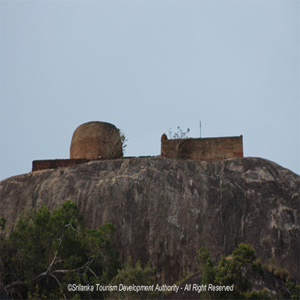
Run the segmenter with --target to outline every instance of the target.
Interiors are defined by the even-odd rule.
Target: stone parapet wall
[[[237,157],[243,157],[243,138],[242,135],[238,137],[205,138],[201,138],[193,139],[195,138],[181,139],[167,139],[164,135],[161,140],[161,157],[177,159],[177,158],[199,160],[214,161]],[[88,162],[95,159],[79,158],[74,158],[70,159],[40,160],[34,160],[32,163],[32,171],[35,171],[49,169],[54,169],[64,167],[75,166],[75,165]],[[100,160],[106,159],[101,156]]]
[[[78,164],[84,163],[90,161],[87,159],[57,159],[53,160],[34,160],[32,163],[32,171],[35,171],[49,169],[54,169],[62,167],[65,167],[74,166]]]
[[[193,139],[195,138],[183,139],[170,139],[170,140],[163,138],[161,140],[161,157],[174,158],[189,159],[200,160],[213,161],[237,157],[243,157],[243,139],[242,135],[238,137],[205,138],[201,138]]]

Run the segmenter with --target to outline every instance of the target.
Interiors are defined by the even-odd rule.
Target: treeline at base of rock
[[[263,269],[260,261],[256,256],[255,252],[249,245],[242,243],[227,257],[222,257],[218,263],[213,261],[208,250],[204,246],[199,249],[196,259],[200,273],[193,276],[181,284],[175,283],[171,285],[159,284],[157,269],[149,262],[143,267],[139,261],[134,265],[130,256],[121,268],[121,261],[113,241],[115,230],[114,224],[109,223],[102,226],[97,230],[85,228],[83,217],[75,203],[69,200],[51,212],[47,207],[43,206],[36,210],[32,209],[23,212],[17,222],[14,231],[6,238],[3,233],[5,229],[5,220],[1,218],[1,256],[0,261],[1,271],[0,279],[2,296],[8,298],[7,294],[13,299],[40,299],[44,298],[85,299],[197,299],[269,299],[273,297],[288,299],[297,297],[300,290],[299,284],[292,286],[290,279],[286,279],[288,286],[282,281]]]

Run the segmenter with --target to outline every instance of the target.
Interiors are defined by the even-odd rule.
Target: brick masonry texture
[[[88,122],[77,127],[73,134],[70,149],[70,159],[40,160],[36,160],[32,162],[32,171],[51,169],[73,166],[93,160],[97,160],[123,158],[122,147],[119,130],[112,124],[104,122]],[[161,157],[176,159],[187,159],[213,161],[237,157],[243,157],[243,139],[242,135],[238,137],[205,138],[171,139],[169,141],[164,133],[161,138]]]
[[[66,167],[73,166],[90,161],[87,159],[56,159],[54,160],[34,160],[32,163],[32,171],[35,171],[49,169],[54,169],[62,167]]]
[[[243,139],[242,135],[238,137],[205,138],[201,138],[193,139],[195,138],[183,139],[172,139],[168,140],[162,137],[161,142],[161,156],[168,158],[177,158],[199,160],[213,161],[237,157],[243,157]]]
[[[72,138],[70,149],[70,159],[81,159],[83,158],[92,160],[104,157],[107,158],[120,158],[123,156],[122,149],[122,145],[120,141],[120,136],[119,132],[116,127],[112,124],[104,122],[89,122],[79,126],[74,132]]]

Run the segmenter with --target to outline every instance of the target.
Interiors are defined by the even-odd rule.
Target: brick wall
[[[54,160],[34,160],[32,163],[32,171],[35,171],[47,169],[55,169],[61,167],[67,167],[72,166],[90,161],[87,159],[56,159]]]
[[[219,160],[236,157],[243,157],[243,139],[242,135],[238,137],[205,138],[201,138],[195,139],[193,138],[177,140],[178,139],[173,139],[169,140],[162,137],[161,142],[161,157],[174,158],[190,159],[199,160],[205,160],[210,161]]]
[[[174,139],[169,140],[164,137],[161,140],[161,157],[201,160],[205,160],[210,161],[219,160],[236,157],[243,157],[243,139],[242,135],[238,137],[206,138],[201,138],[195,139],[191,138],[178,140]],[[32,171],[35,171],[49,169],[53,169],[72,166],[90,161],[89,159],[57,159],[53,160],[34,160],[32,163]]]
[[[112,124],[104,122],[88,122],[77,127],[73,134],[70,147],[70,159],[81,159],[83,158],[92,160],[100,158],[112,159],[115,158],[123,158],[122,144],[119,130]]]

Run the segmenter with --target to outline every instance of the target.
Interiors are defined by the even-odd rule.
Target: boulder
[[[257,158],[235,158],[212,162],[188,160],[179,160],[157,157],[146,157],[96,161],[59,169],[38,171],[5,179],[0,184],[1,214],[7,221],[7,233],[11,232],[18,217],[22,210],[43,205],[53,208],[70,198],[75,201],[83,214],[87,227],[96,228],[107,222],[113,222],[117,228],[115,240],[123,261],[131,254],[133,261],[140,260],[143,264],[149,261],[158,268],[160,283],[172,284],[185,274],[197,271],[196,252],[202,246],[207,247],[213,260],[218,260],[221,256],[230,254],[240,242],[249,243],[264,263],[274,257],[277,264],[289,271],[299,281],[300,226],[299,222],[300,176],[268,160]]]

